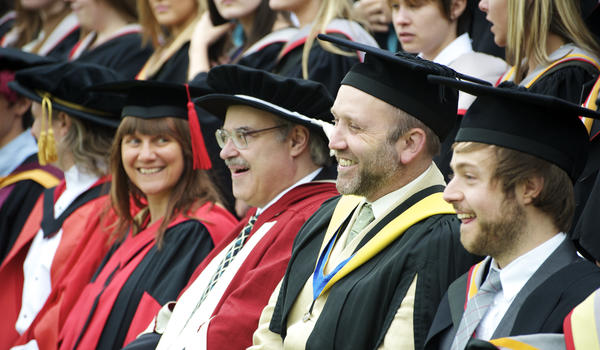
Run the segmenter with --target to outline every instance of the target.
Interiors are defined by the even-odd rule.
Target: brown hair
[[[165,31],[165,28],[162,28],[155,17],[149,4],[149,0],[137,0],[137,9],[139,17],[139,22],[142,27],[142,35],[144,44],[151,42],[155,49],[156,48],[161,47],[174,38],[169,37],[169,33]],[[196,0],[197,6],[197,11],[196,16],[191,16],[190,18],[195,20],[200,18],[200,15],[206,10],[206,0]],[[165,37],[165,42],[161,42],[161,38]]]
[[[16,14],[15,25],[18,31],[18,37],[15,45],[17,48],[21,48],[37,38],[43,26],[42,18],[39,10],[30,10],[23,8],[19,1],[15,1],[15,10]],[[71,11],[70,7],[67,5],[59,12],[55,16],[63,18],[67,16]],[[39,42],[33,49],[32,52],[37,53],[43,44],[43,42]]]
[[[156,235],[157,245],[161,247],[164,234],[170,222],[179,214],[187,215],[190,211],[207,202],[220,202],[220,196],[215,186],[211,181],[206,170],[193,170],[193,161],[191,140],[189,132],[188,122],[182,119],[167,117],[148,120],[134,117],[126,117],[122,121],[116,133],[111,151],[110,164],[112,176],[112,182],[110,194],[113,207],[119,218],[115,224],[116,228],[114,232],[118,239],[124,238],[127,234],[129,226],[135,234],[142,229],[142,222],[133,219],[131,203],[138,208],[144,208],[145,196],[129,179],[122,164],[121,145],[124,136],[136,133],[147,135],[167,135],[174,138],[182,147],[184,162],[184,169],[182,174],[173,189],[167,207],[166,213]]]
[[[388,5],[392,5],[393,3],[397,3],[403,1],[410,7],[414,7],[418,8],[432,2],[436,3],[440,9],[442,14],[447,21],[452,21],[451,17],[451,13],[452,3],[455,0],[388,0]],[[472,12],[468,3],[464,10],[457,20],[457,24],[456,35],[457,37],[470,30],[472,19]]]
[[[426,136],[425,151],[432,157],[436,156],[440,152],[441,146],[440,138],[434,133],[432,129],[427,126],[421,121],[415,117],[396,107],[389,105],[395,115],[398,122],[395,128],[391,129],[388,135],[388,142],[394,143],[403,135],[407,133],[410,129],[417,128],[421,129],[425,132]]]
[[[551,218],[559,230],[566,233],[571,225],[575,208],[573,184],[566,172],[554,164],[531,155],[515,150],[482,143],[470,142],[458,142],[453,145],[454,152],[459,153],[471,152],[487,148],[491,149],[496,159],[496,167],[492,174],[492,179],[498,181],[504,194],[509,198],[514,198],[516,186],[533,177],[541,177],[544,183],[542,191],[533,200],[532,204]]]

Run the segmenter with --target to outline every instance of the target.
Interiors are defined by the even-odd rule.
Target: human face
[[[267,204],[282,191],[292,185],[291,180],[294,176],[294,164],[288,139],[281,141],[280,129],[271,129],[271,130],[247,136],[248,148],[238,149],[230,138],[221,150],[220,155],[231,172],[233,194],[236,198],[244,201],[251,206],[261,207]],[[237,129],[249,131],[268,128],[281,124],[279,118],[269,113],[247,106],[230,106],[227,111],[223,129],[231,133]]]
[[[360,90],[350,86],[342,85],[339,90],[338,94],[332,109],[335,125],[330,136],[329,148],[334,150],[338,162],[336,186],[340,193],[365,196],[368,200],[373,201],[398,188],[397,183],[402,177],[402,166],[394,143],[389,141],[389,134],[397,125],[397,116],[393,115],[393,107],[382,101]]]
[[[256,10],[260,4],[262,0],[211,0],[213,1],[220,15],[224,18],[228,20],[244,18],[253,14]]]
[[[453,205],[461,222],[460,230],[461,234],[461,242],[467,251],[479,255],[488,255],[497,259],[505,256],[507,252],[515,251],[521,237],[520,233],[524,226],[526,220],[523,207],[516,199],[503,193],[499,181],[492,179],[493,172],[496,166],[495,156],[491,148],[484,148],[467,152],[454,152],[451,164],[454,175],[444,192],[444,199]]]
[[[96,25],[98,22],[98,17],[103,13],[103,9],[101,5],[102,0],[65,0],[71,3],[71,9],[76,15],[82,27],[87,29],[94,30],[98,29]]]
[[[184,167],[184,160],[181,146],[172,136],[166,135],[149,135],[136,133],[132,134],[128,134],[124,136],[121,142],[121,152],[123,168],[129,179],[147,198],[150,205],[162,201],[168,201],[172,190],[180,178],[183,173]]]
[[[479,8],[487,14],[486,19],[492,23],[491,31],[494,35],[494,42],[501,47],[505,47],[507,42],[508,24],[508,0],[481,0],[479,3]]]
[[[60,8],[60,9],[64,8],[64,0],[20,0],[20,3],[23,8],[27,10],[43,10],[51,8]]]
[[[152,11],[159,24],[168,28],[172,32],[178,32],[193,18],[197,15],[197,7],[198,5],[197,0],[148,0]]]
[[[414,5],[408,4],[406,0],[393,0],[391,3],[393,24],[398,38],[401,43],[404,50],[411,53],[421,53],[425,59],[432,60],[448,45],[456,38],[456,21],[451,21],[444,16],[438,0],[428,1],[424,1],[418,5]]]

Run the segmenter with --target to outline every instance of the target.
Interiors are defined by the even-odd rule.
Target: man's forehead
[[[225,117],[224,126],[230,126],[233,128],[261,126],[279,120],[280,118],[269,112],[248,106],[244,105],[233,105],[228,107]]]
[[[483,168],[487,168],[491,165],[495,158],[494,153],[491,147],[480,147],[482,148],[468,149],[464,149],[454,150],[452,158],[450,164],[453,169],[457,169],[466,167]]]

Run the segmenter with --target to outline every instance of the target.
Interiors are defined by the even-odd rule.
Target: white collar
[[[458,37],[454,40],[441,51],[433,60],[433,62],[444,65],[448,66],[455,60],[459,57],[466,53],[473,52],[471,41],[468,33],[464,33]]]
[[[389,209],[397,203],[398,198],[402,197],[412,189],[428,173],[432,166],[430,164],[429,168],[416,178],[401,188],[387,194],[371,203],[374,217],[376,221],[381,217],[388,212]]]
[[[37,146],[34,138],[29,129],[27,129],[0,149],[0,176],[7,176],[26,160],[28,157],[37,152]]]
[[[305,183],[307,183],[313,180],[323,168],[321,167],[309,174],[304,177],[294,184],[283,191],[281,192],[275,197],[266,205],[263,207],[259,208],[258,207],[255,215],[259,215],[276,202],[288,192],[294,188]]]
[[[503,294],[505,299],[510,302],[520,291],[527,282],[539,268],[547,259],[560,245],[566,238],[566,233],[558,233],[550,239],[511,262],[504,269],[499,269],[496,261],[493,258],[489,268],[499,270]]]
[[[64,177],[67,191],[82,192],[89,188],[96,182],[99,180],[99,176],[82,171],[82,170],[75,165],[64,172]]]

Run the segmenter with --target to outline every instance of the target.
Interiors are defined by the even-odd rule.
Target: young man
[[[457,91],[426,82],[426,74],[454,74],[452,70],[406,55],[402,58],[382,50],[330,37],[326,39],[366,53],[365,62],[354,66],[345,77],[332,109],[335,121],[329,144],[338,161],[337,189],[345,196],[327,202],[315,213],[298,234],[287,270],[278,293],[274,295],[262,314],[259,327],[254,336],[254,349],[367,349],[384,348],[407,349],[421,347],[438,303],[449,284],[475,261],[460,245],[458,227],[453,211],[441,197],[444,186],[443,176],[431,159],[439,150],[440,142],[453,126],[457,105]]]
[[[163,307],[150,327],[150,331],[129,345],[126,349],[172,349],[191,348],[214,349],[242,349],[251,345],[252,333],[256,327],[260,313],[283,275],[290,256],[292,243],[300,227],[325,200],[336,195],[326,138],[320,124],[331,120],[331,98],[323,86],[314,82],[282,77],[262,71],[235,65],[223,65],[210,70],[206,81],[214,92],[197,100],[197,105],[225,121],[223,127],[215,134],[222,149],[220,155],[231,171],[234,196],[254,207],[224,242],[213,250],[195,272],[186,290],[175,303],[170,303]]]
[[[456,138],[451,166],[455,175],[444,191],[444,199],[453,205],[461,222],[461,242],[470,253],[488,256],[451,285],[439,308],[428,337],[426,349],[465,349],[488,339],[498,346],[504,344],[498,338],[544,333],[562,333],[562,321],[569,311],[600,285],[600,269],[580,258],[566,234],[571,224],[574,210],[573,183],[581,173],[586,161],[588,145],[588,135],[578,115],[599,116],[595,112],[552,97],[534,94],[514,87],[494,88],[445,79],[445,84],[479,96],[466,114]],[[430,78],[437,83],[444,78]],[[545,349],[552,345],[539,345]]]

